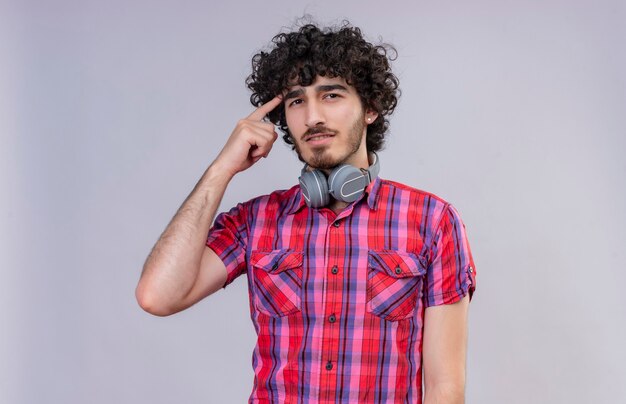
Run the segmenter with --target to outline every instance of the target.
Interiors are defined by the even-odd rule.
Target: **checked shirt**
[[[315,209],[307,207],[298,186],[253,199],[219,215],[208,235],[207,245],[217,253],[227,268],[227,285],[240,275],[247,274],[252,319],[258,338],[253,354],[254,382],[250,403],[422,403],[421,352],[425,309],[429,306],[454,303],[474,291],[476,274],[464,226],[456,210],[448,203],[432,194],[377,177],[368,187],[362,197],[337,214],[327,208]]]

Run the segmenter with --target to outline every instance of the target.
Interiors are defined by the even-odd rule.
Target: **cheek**
[[[285,120],[287,124],[288,128],[290,132],[294,132],[295,130],[296,134],[298,130],[297,125],[298,120],[297,118],[297,114],[296,114],[292,111],[287,112],[287,109],[285,112]]]
[[[352,107],[347,107],[336,111],[337,113],[337,117],[343,122],[354,122],[354,120],[359,118],[363,116],[362,114],[362,110],[360,108]]]

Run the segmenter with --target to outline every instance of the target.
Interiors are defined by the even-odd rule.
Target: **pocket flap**
[[[254,267],[260,268],[270,273],[279,273],[284,271],[302,266],[303,258],[303,252],[296,252],[289,250],[274,250],[272,251],[253,251],[250,258],[251,264]]]
[[[426,274],[426,267],[424,258],[415,254],[405,252],[389,250],[370,250],[368,253],[368,262],[371,269],[383,271],[394,278],[404,278],[408,277],[421,276]]]

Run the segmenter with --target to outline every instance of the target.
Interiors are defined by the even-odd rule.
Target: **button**
[[[395,268],[395,273],[397,274],[401,274],[402,272],[402,270],[399,266]]]
[[[329,322],[332,323],[336,322],[336,318],[335,314],[331,314],[328,319]]]
[[[469,270],[469,272],[472,273],[473,271],[473,269],[470,265]]]
[[[336,275],[338,272],[338,268],[336,265],[332,267],[331,272],[332,274]]]
[[[333,366],[332,362],[330,361],[328,361],[325,367],[328,371],[332,370]]]
[[[341,222],[339,221],[334,221],[332,225],[336,228],[338,228],[340,226]]]

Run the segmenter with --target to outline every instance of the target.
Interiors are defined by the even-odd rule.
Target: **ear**
[[[372,123],[377,119],[378,115],[378,113],[372,110],[367,110],[365,113],[365,121],[367,125],[371,124]]]

